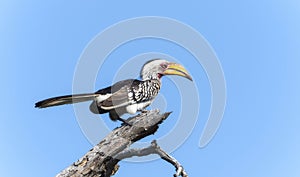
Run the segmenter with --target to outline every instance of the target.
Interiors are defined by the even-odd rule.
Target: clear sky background
[[[295,0],[235,1],[187,1],[179,3],[172,1],[112,1],[108,2],[100,1],[18,1],[0,1],[0,56],[1,60],[0,71],[1,90],[0,113],[0,176],[52,177],[85,154],[92,146],[79,127],[72,105],[42,110],[34,109],[34,102],[48,97],[71,93],[74,73],[80,55],[89,42],[100,32],[109,26],[125,19],[142,16],[158,16],[169,17],[188,24],[204,36],[214,49],[223,67],[227,86],[227,104],[223,121],[215,137],[205,148],[198,148],[200,136],[209,113],[210,101],[210,92],[209,83],[203,69],[195,66],[190,54],[165,41],[153,40],[143,40],[133,41],[123,46],[110,55],[104,66],[108,67],[98,76],[95,90],[111,84],[116,70],[128,59],[141,53],[154,51],[168,54],[179,60],[188,68],[195,79],[195,83],[199,89],[201,104],[199,117],[190,137],[172,153],[184,166],[190,176],[217,177],[254,177],[299,177],[300,173],[300,110],[300,48],[300,3]],[[116,176],[173,176],[174,167],[162,160],[141,163],[123,162]],[[178,114],[176,101],[178,101],[176,87],[165,77],[162,91],[168,103],[166,111],[174,111],[170,118],[162,125],[157,134],[148,138],[148,140],[160,138],[175,125]],[[106,123],[112,128],[120,124],[110,122],[104,117]]]

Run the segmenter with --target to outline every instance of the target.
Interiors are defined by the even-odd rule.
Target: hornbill
[[[90,111],[96,114],[100,114],[109,113],[110,119],[114,121],[118,120],[130,125],[127,121],[119,117],[125,113],[134,114],[138,111],[143,111],[146,107],[150,105],[159,92],[161,85],[161,80],[162,76],[167,75],[177,75],[182,76],[192,81],[192,78],[184,67],[176,63],[171,62],[161,59],[155,59],[149,61],[144,64],[141,70],[140,75],[143,80],[131,79],[123,80],[116,83],[111,86],[104,88],[99,90],[94,93],[78,94],[68,95],[55,97],[46,99],[35,103],[35,107],[39,108],[43,108],[67,104],[70,104],[88,101],[92,101],[90,107]]]

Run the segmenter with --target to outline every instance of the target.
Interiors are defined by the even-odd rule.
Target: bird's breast
[[[152,101],[147,101],[145,102],[137,103],[129,105],[126,107],[126,111],[130,114],[134,114],[138,111],[142,111],[143,110],[148,106],[150,105]]]
[[[126,106],[126,111],[130,114],[135,114],[137,112],[137,108],[138,106],[137,105],[139,104],[134,104]]]

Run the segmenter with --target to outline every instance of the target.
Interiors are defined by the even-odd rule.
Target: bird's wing
[[[109,110],[121,107],[126,106],[130,104],[128,97],[128,87],[126,86],[124,86],[116,92],[114,93],[108,98],[102,102],[101,103],[101,108],[105,110]]]
[[[137,87],[142,81],[137,80],[133,79],[130,79],[126,80],[120,81],[114,84],[113,86],[102,89],[97,91],[96,93],[103,95],[104,94],[111,94],[111,96],[106,99],[102,101],[100,105],[102,109],[107,110],[109,110],[125,106],[132,104],[132,103],[129,99],[128,94],[130,90],[134,87]]]
[[[99,94],[101,94],[102,95],[114,93],[118,91],[122,88],[127,85],[128,86],[134,85],[140,82],[143,82],[135,79],[126,79],[128,80],[124,80],[117,82],[111,86],[101,89],[94,93]]]

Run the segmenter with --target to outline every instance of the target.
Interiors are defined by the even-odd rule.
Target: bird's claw
[[[148,113],[149,111],[145,109],[140,112],[142,113]]]
[[[124,125],[132,126],[132,124],[128,122],[128,121],[121,118],[118,118],[119,121],[123,122]]]

